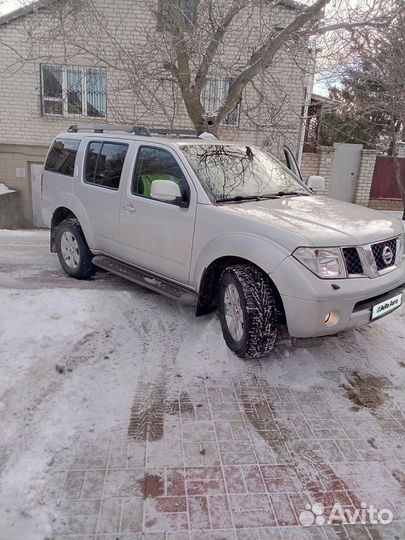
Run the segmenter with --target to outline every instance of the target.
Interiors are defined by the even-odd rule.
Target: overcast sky
[[[3,0],[5,1],[0,0],[0,14],[3,15],[20,7],[26,3],[29,3],[27,2],[22,2],[18,0]]]

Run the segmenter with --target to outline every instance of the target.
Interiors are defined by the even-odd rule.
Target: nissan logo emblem
[[[393,261],[394,255],[392,250],[387,244],[383,249],[382,253],[382,257],[385,264],[387,266],[391,265]]]

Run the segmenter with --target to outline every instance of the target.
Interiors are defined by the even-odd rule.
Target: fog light
[[[339,313],[335,312],[329,312],[325,315],[324,319],[324,322],[325,326],[329,327],[333,327],[334,326],[339,322],[340,318],[340,317]]]

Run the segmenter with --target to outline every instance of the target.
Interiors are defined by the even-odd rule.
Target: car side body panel
[[[289,249],[275,241],[271,237],[263,235],[261,225],[247,219],[243,220],[246,226],[241,228],[241,220],[236,214],[223,212],[221,207],[212,205],[197,205],[197,209],[192,261],[190,271],[189,283],[195,290],[199,290],[201,279],[205,269],[213,262],[222,257],[238,257],[249,261],[259,267],[267,274],[271,275],[274,270],[290,253]],[[299,242],[297,237],[295,243]]]

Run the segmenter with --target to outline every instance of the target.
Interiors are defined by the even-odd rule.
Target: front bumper
[[[370,323],[372,306],[400,293],[405,288],[405,258],[400,266],[393,271],[375,278],[355,278],[331,280],[325,280],[318,278],[292,257],[288,257],[279,266],[275,272],[270,276],[277,287],[282,299],[289,333],[292,337],[303,338],[317,337],[335,334],[343,330],[364,325]],[[339,321],[333,326],[325,326],[325,317],[329,312],[338,313]]]

